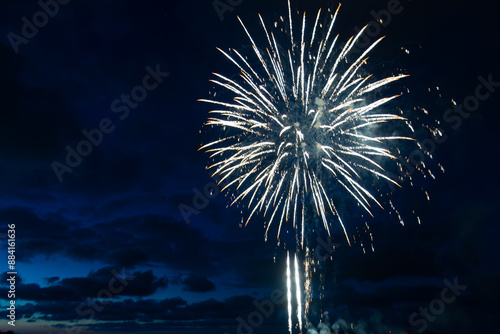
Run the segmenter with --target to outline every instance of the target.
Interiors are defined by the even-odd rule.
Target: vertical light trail
[[[304,271],[305,275],[304,290],[304,314],[307,316],[312,297],[311,286],[311,270],[310,268],[312,263],[311,258],[311,253],[309,247],[306,246],[305,258],[304,263]]]
[[[288,318],[289,332],[292,333],[292,309],[291,300],[292,296],[291,289],[291,280],[290,265],[290,261],[289,252],[287,252],[287,289],[288,309]]]
[[[297,254],[295,254],[295,264],[294,262],[295,270],[295,281],[296,289],[297,309],[297,314],[299,326],[300,331],[302,331],[302,312],[301,291],[301,283],[299,273],[298,265]]]

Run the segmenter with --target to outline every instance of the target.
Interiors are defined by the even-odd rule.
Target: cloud
[[[182,290],[193,292],[204,292],[213,291],[216,289],[215,284],[211,281],[204,277],[199,277],[192,275],[190,275],[181,282],[186,286]]]
[[[210,245],[209,240],[200,229],[194,227],[165,216],[153,215],[134,216],[112,219],[89,226],[86,226],[77,220],[70,220],[59,214],[37,215],[31,209],[23,207],[12,207],[0,210],[0,222],[16,224],[18,247],[24,251],[18,254],[18,261],[30,261],[37,256],[51,256],[55,255],[68,256],[75,260],[99,260],[116,267],[127,266],[131,267],[151,261],[162,263],[173,269],[181,269],[205,271],[214,271],[214,266],[211,260]]]
[[[57,282],[60,278],[57,276],[52,276],[54,277],[49,277],[44,279],[44,283],[48,285],[51,285]]]
[[[209,299],[203,301],[190,303],[179,297],[167,298],[160,300],[128,298],[121,300],[114,299],[108,304],[102,306],[102,310],[95,313],[95,321],[91,323],[85,322],[85,326],[89,326],[88,330],[101,331],[105,333],[131,331],[137,332],[164,331],[167,327],[169,331],[204,329],[203,333],[220,332],[223,328],[226,332],[235,333],[239,324],[236,318],[241,317],[245,319],[256,310],[253,297],[242,295],[221,300]],[[30,322],[44,321],[50,321],[54,327],[64,328],[63,322],[69,321],[76,326],[79,321],[85,321],[89,318],[78,316],[76,309],[80,303],[79,301],[52,301],[48,300],[35,303],[27,303],[18,307],[17,311]],[[286,305],[281,305],[264,321],[262,329],[282,327],[283,331],[272,331],[278,333],[286,333],[286,327],[281,325],[282,313]]]
[[[148,259],[148,255],[139,247],[132,248],[125,248],[117,249],[110,251],[106,257],[106,261],[110,263],[114,263],[118,265],[118,266],[133,267],[138,264],[145,263]]]
[[[124,268],[103,267],[96,271],[92,271],[85,277],[75,277],[60,279],[57,277],[48,278],[52,285],[46,287],[42,287],[36,283],[24,283],[19,274],[16,278],[16,297],[23,300],[36,302],[59,301],[80,301],[86,298],[95,298],[100,290],[105,289],[109,289],[110,281],[117,280],[116,275],[121,275]],[[127,281],[127,285],[120,293],[121,296],[130,296],[145,297],[153,294],[160,289],[167,288],[169,281],[165,278],[159,278],[154,276],[151,269],[146,271],[135,271],[129,275],[134,278]],[[2,277],[4,278],[8,275],[3,272]],[[6,295],[0,298],[6,299]]]

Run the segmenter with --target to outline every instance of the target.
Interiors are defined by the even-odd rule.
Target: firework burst
[[[319,11],[310,36],[306,36],[306,15],[301,22],[299,39],[294,35],[291,10],[289,6],[289,48],[286,53],[278,46],[274,31],[270,32],[263,19],[259,16],[268,44],[265,50],[259,49],[244,24],[240,21],[251,42],[259,64],[253,67],[237,50],[232,50],[233,55],[220,50],[241,72],[241,80],[235,81],[218,73],[213,82],[233,94],[233,102],[204,99],[199,100],[218,105],[222,109],[210,111],[214,115],[206,124],[220,128],[221,138],[203,146],[215,161],[209,167],[225,186],[238,192],[232,203],[247,199],[250,212],[246,225],[255,213],[262,211],[266,218],[266,235],[275,222],[278,226],[277,237],[279,238],[284,223],[289,221],[297,232],[302,246],[304,242],[305,212],[310,194],[316,212],[330,235],[329,214],[340,222],[348,242],[349,237],[334,200],[349,195],[371,215],[370,205],[383,206],[365,184],[381,179],[399,186],[398,182],[386,174],[380,163],[381,158],[396,160],[397,153],[391,151],[387,143],[413,139],[406,136],[375,134],[374,128],[382,123],[397,122],[408,125],[406,117],[384,111],[382,106],[400,95],[395,95],[372,100],[370,93],[407,75],[401,74],[370,82],[371,75],[361,76],[359,72],[368,59],[367,55],[383,38],[379,39],[360,54],[354,55],[353,48],[366,27],[339,48],[337,36],[333,36],[332,31],[339,8],[331,17],[327,28],[320,24],[321,10]],[[320,39],[319,29],[326,30],[326,35]],[[339,191],[333,193],[329,190],[336,185]]]

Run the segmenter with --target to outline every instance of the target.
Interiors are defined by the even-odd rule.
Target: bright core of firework
[[[271,224],[278,224],[277,235],[279,239],[283,224],[290,221],[297,233],[300,244],[304,244],[305,211],[310,202],[330,235],[329,217],[337,217],[349,242],[348,234],[337,209],[335,199],[350,196],[371,215],[370,208],[373,204],[381,206],[374,193],[380,179],[399,185],[397,181],[390,177],[382,166],[384,160],[396,160],[398,141],[413,139],[392,133],[393,126],[383,126],[391,122],[409,126],[404,117],[384,110],[382,106],[400,95],[395,95],[373,99],[373,92],[388,84],[407,76],[400,74],[377,80],[370,80],[372,74],[364,75],[363,65],[367,63],[367,55],[383,38],[378,39],[362,52],[354,46],[366,27],[341,46],[332,31],[340,5],[335,12],[327,14],[327,23],[321,23],[321,9],[317,14],[312,30],[306,28],[306,15],[297,23],[292,21],[292,12],[288,3],[289,26],[282,17],[282,29],[275,22],[273,30],[259,17],[267,41],[265,49],[259,48],[241,20],[241,24],[250,40],[256,58],[252,61],[234,49],[228,53],[218,49],[240,70],[240,78],[234,80],[218,73],[212,82],[230,93],[233,101],[209,99],[200,100],[219,106],[205,124],[220,129],[220,138],[199,148],[210,152],[214,162],[209,167],[225,187],[236,192],[233,204],[246,199],[250,212],[246,225],[255,213],[262,211],[266,220],[266,238]],[[298,35],[294,29],[299,28]]]

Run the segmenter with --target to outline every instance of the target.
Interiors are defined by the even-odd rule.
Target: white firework
[[[320,24],[321,9],[317,14],[312,30],[307,28],[305,12],[299,20],[300,35],[295,33],[290,2],[288,2],[288,23],[281,17],[282,29],[276,21],[273,30],[259,17],[267,41],[265,49],[259,48],[242,21],[238,18],[252,45],[255,57],[253,62],[233,48],[230,53],[219,50],[240,70],[240,80],[234,80],[218,73],[212,82],[229,93],[233,100],[201,99],[220,108],[210,111],[213,115],[205,124],[220,129],[220,138],[199,148],[210,152],[214,163],[208,167],[224,186],[234,192],[234,203],[246,200],[250,213],[245,224],[260,210],[266,218],[266,238],[271,225],[278,224],[277,236],[279,240],[283,225],[290,221],[297,234],[299,242],[303,248],[306,219],[306,206],[311,205],[330,235],[330,217],[337,217],[350,245],[349,236],[337,208],[336,200],[346,196],[351,197],[371,215],[370,206],[374,204],[382,207],[374,192],[380,180],[400,186],[382,167],[384,160],[394,160],[398,157],[397,143],[389,143],[412,138],[392,134],[393,123],[409,124],[403,116],[384,110],[383,105],[400,96],[395,95],[374,99],[374,91],[407,75],[399,74],[377,80],[370,80],[372,75],[362,75],[363,68],[367,63],[367,55],[384,37],[378,39],[360,53],[355,46],[366,27],[341,46],[332,32],[340,5],[334,13],[328,12],[326,25]]]

